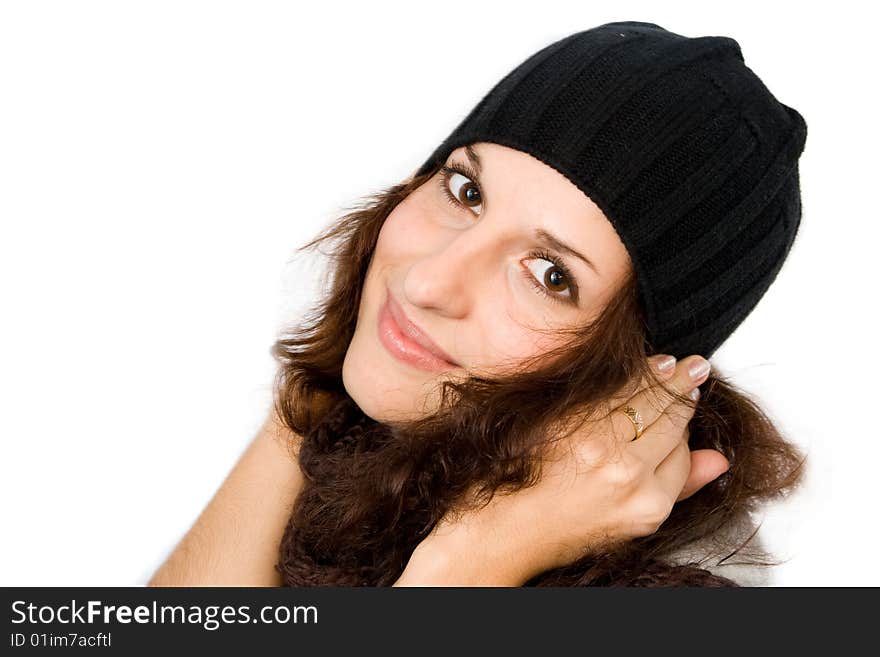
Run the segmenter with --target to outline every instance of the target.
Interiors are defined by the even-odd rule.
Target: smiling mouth
[[[386,288],[386,299],[379,311],[378,324],[378,335],[384,347],[398,360],[425,371],[440,372],[457,368],[459,365],[446,357],[443,352],[434,346],[430,348],[417,340],[427,341],[429,345],[432,344],[429,338],[408,320],[391,293]]]

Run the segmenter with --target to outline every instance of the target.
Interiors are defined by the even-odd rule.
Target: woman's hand
[[[654,533],[669,515],[675,502],[689,496],[727,470],[730,464],[721,453],[712,449],[689,451],[687,425],[694,412],[690,406],[677,401],[658,386],[648,386],[643,382],[634,396],[609,400],[609,410],[631,405],[640,412],[645,429],[636,441],[634,424],[620,409],[588,422],[550,448],[538,484],[510,494],[497,493],[486,507],[443,519],[417,548],[397,585],[444,583],[459,585],[520,585],[541,572],[569,564],[588,553],[619,542]],[[708,378],[708,361],[698,356],[689,356],[666,371],[658,367],[664,356],[650,358],[660,378],[685,395]]]

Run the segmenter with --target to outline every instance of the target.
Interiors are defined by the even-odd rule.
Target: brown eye
[[[568,286],[565,281],[565,277],[563,273],[554,267],[547,269],[544,278],[544,282],[551,291],[557,292],[564,291]]]
[[[465,176],[457,172],[451,174],[448,179],[448,186],[453,197],[464,206],[470,209],[481,208],[482,200],[479,188],[476,184]],[[476,214],[481,213],[477,210]]]
[[[527,267],[532,274],[532,278],[550,293],[562,297],[572,297],[571,285],[565,272],[555,263],[545,258],[538,257],[528,259]]]

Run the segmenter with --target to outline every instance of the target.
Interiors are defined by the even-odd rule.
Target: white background
[[[738,39],[748,64],[779,99],[804,114],[810,131],[800,165],[804,218],[797,242],[778,279],[749,318],[712,359],[718,367],[756,396],[788,435],[811,454],[808,484],[796,496],[765,510],[762,536],[784,564],[774,571],[777,585],[878,585],[880,571],[869,562],[877,540],[876,329],[867,316],[876,307],[877,224],[876,42],[859,3],[835,3],[833,12],[806,3],[509,2],[353,3],[235,2],[27,2],[0,3],[0,374],[0,523],[0,585],[127,585],[144,583],[204,507],[267,414],[274,364],[268,352],[277,332],[315,294],[321,262],[292,258],[294,250],[347,208],[410,174],[495,82],[530,53],[572,32],[616,20],[646,20],[687,36],[724,35]]]

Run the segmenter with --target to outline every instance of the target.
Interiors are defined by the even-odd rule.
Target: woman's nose
[[[432,309],[447,316],[460,318],[466,315],[470,306],[483,290],[488,290],[490,272],[484,244],[480,243],[475,236],[476,227],[456,236],[441,247],[416,259],[407,271],[404,283],[404,292],[408,301],[419,307]]]

